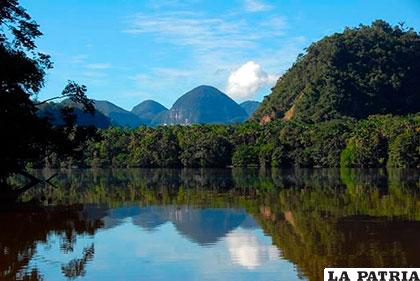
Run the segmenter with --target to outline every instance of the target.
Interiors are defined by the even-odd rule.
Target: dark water
[[[0,211],[0,280],[282,280],[322,280],[323,267],[420,267],[420,180],[418,171],[397,170],[198,170],[74,170],[60,171],[54,181],[55,187],[43,186],[25,195],[25,200],[34,202],[19,208]],[[57,171],[36,171],[46,178]]]

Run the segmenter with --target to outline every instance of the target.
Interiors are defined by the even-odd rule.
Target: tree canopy
[[[2,144],[0,148],[0,194],[13,192],[19,193],[34,185],[38,180],[24,169],[27,162],[41,159],[54,151],[59,151],[64,154],[74,152],[77,144],[89,130],[85,128],[75,128],[71,108],[63,108],[62,112],[65,126],[57,127],[52,126],[48,119],[37,117],[37,106],[45,102],[37,100],[37,95],[44,85],[46,72],[53,65],[48,55],[37,52],[36,39],[42,35],[38,24],[34,21],[17,0],[5,0],[0,3],[0,127],[2,134]],[[93,105],[86,95],[86,87],[80,85],[71,80],[60,95],[51,99],[66,97],[73,101],[82,103],[87,111],[93,110]],[[6,181],[9,176],[17,173],[26,176],[32,181],[21,189],[12,190]]]
[[[83,167],[121,167],[225,167],[229,166],[244,167],[338,167],[420,167],[419,137],[420,139],[420,114],[405,116],[379,115],[356,121],[352,119],[338,119],[312,124],[293,121],[276,120],[263,126],[254,121],[238,125],[227,125],[160,126],[153,128],[143,126],[136,129],[111,128],[99,130],[99,137],[83,144],[83,158],[74,159],[59,155],[49,158],[48,163],[53,168],[78,166]],[[43,167],[44,163],[32,163],[36,167]]]
[[[316,122],[338,118],[344,116],[360,119],[376,114],[401,114],[414,113],[420,111],[420,35],[414,30],[405,28],[403,24],[393,27],[381,20],[377,20],[370,25],[361,25],[356,28],[347,28],[341,33],[336,33],[310,45],[307,49],[305,54],[300,55],[295,63],[278,81],[270,95],[266,97],[254,117],[264,123],[275,118],[294,119],[306,122]]]

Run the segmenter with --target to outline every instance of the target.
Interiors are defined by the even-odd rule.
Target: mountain
[[[153,206],[149,207],[136,207],[139,213],[131,215],[132,223],[148,231],[152,231],[161,225],[170,222],[174,225],[178,232],[180,234],[194,242],[201,245],[205,245],[214,244],[233,230],[241,226],[249,228],[255,228],[255,221],[243,210],[238,210],[226,208],[221,208],[217,209],[211,208],[195,208],[188,206]],[[114,218],[116,216],[111,213],[110,217]],[[245,225],[247,220],[249,226]],[[123,210],[127,208],[120,208]],[[123,213],[129,213],[127,211]]]
[[[170,219],[179,233],[188,238],[192,241],[200,245],[210,245],[215,243],[239,226],[244,221],[247,216],[246,212],[242,210],[227,209],[221,208],[217,209],[211,208],[198,209],[189,207],[182,207],[171,213]]]
[[[378,20],[369,25],[361,25],[355,28],[347,28],[341,33],[336,33],[310,45],[305,54],[299,56],[297,60],[289,70],[278,80],[270,95],[265,97],[261,105],[253,116],[263,124],[275,118],[292,119],[305,122],[312,123],[344,117],[362,119],[375,114],[403,114],[420,112],[420,34],[414,30],[400,26],[393,27],[384,21]]]
[[[182,96],[178,99],[169,111],[163,113],[152,121],[151,125],[166,124],[230,124],[245,121],[248,117],[247,113],[234,101],[224,93],[213,87],[204,85],[193,89]]]
[[[249,116],[250,116],[256,111],[260,104],[260,102],[256,101],[244,101],[246,102],[242,102],[240,105],[246,112]]]
[[[136,115],[131,112],[125,110],[108,101],[94,100],[96,110],[102,113],[109,118],[112,126],[117,126],[135,128],[143,124],[149,123],[144,119]]]
[[[110,102],[106,101],[94,100],[95,111],[95,115],[84,112],[80,105],[74,103],[69,100],[64,100],[60,103],[48,103],[41,105],[38,114],[41,117],[49,116],[52,120],[53,123],[58,125],[64,123],[61,117],[60,109],[66,106],[72,107],[76,116],[76,124],[80,126],[94,126],[98,128],[106,128],[110,126],[119,127],[127,127],[134,128],[139,126],[139,125],[148,123],[146,120],[142,119],[134,114],[119,107]]]
[[[146,100],[133,107],[134,108],[130,111],[134,114],[143,120],[144,120],[149,124],[155,118],[160,114],[163,112],[168,111],[168,109],[159,103],[155,101],[151,100]]]
[[[102,113],[96,110],[94,115],[83,111],[83,109],[79,106],[73,106],[74,110],[74,113],[76,117],[76,124],[80,126],[94,126],[98,128],[106,128],[110,126],[110,122],[109,118]],[[64,121],[62,120],[60,111],[64,106],[68,104],[68,102],[57,103],[51,102],[40,105],[37,113],[39,117],[44,118],[42,117],[47,117],[51,119],[52,124],[59,125],[63,125]]]

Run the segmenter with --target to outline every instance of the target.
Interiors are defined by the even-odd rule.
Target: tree
[[[382,119],[372,118],[374,119],[364,120],[358,123],[352,133],[352,136],[348,139],[346,148],[341,152],[340,162],[342,167],[381,167],[385,166],[388,156],[387,152],[388,148],[388,139],[383,130]]]
[[[254,146],[248,145],[240,145],[236,147],[232,157],[232,164],[237,167],[250,167],[257,166],[259,165],[258,156],[258,148]]]
[[[226,127],[218,125],[199,125],[201,126],[181,127],[181,128],[178,134],[181,152],[180,159],[182,164],[186,167],[225,167],[230,165],[232,150],[232,145],[227,137],[230,127]]]
[[[0,151],[0,197],[16,199],[18,195],[42,181],[32,175],[25,169],[25,165],[29,162],[39,161],[55,151],[64,154],[72,154],[90,130],[75,128],[71,108],[62,109],[63,118],[66,122],[65,126],[59,127],[53,127],[47,119],[37,118],[37,105],[44,103],[37,100],[37,95],[44,85],[44,78],[47,70],[53,66],[49,56],[36,51],[35,40],[42,35],[37,24],[19,3],[18,0],[2,0],[0,5],[0,129],[3,135]],[[86,110],[93,110],[93,104],[86,96],[86,86],[80,86],[74,82],[70,81],[63,91],[61,97],[67,97],[76,102],[81,102]],[[9,185],[7,179],[11,174],[20,174],[28,178],[30,182],[21,188],[14,187]]]
[[[391,167],[413,167],[420,168],[420,132],[412,130],[410,131],[406,131],[400,135],[399,135],[390,143],[389,148],[389,157],[387,165]]]
[[[381,20],[377,20],[370,25],[361,25],[355,28],[347,28],[341,33],[336,33],[310,45],[304,55],[300,56],[294,65],[280,78],[269,96],[265,98],[259,109],[255,112],[254,117],[263,123],[276,118],[292,119],[312,123],[339,118],[344,116],[361,119],[374,114],[386,114],[390,113],[401,115],[420,111],[420,53],[420,35],[414,29],[406,29],[401,26],[393,27]]]

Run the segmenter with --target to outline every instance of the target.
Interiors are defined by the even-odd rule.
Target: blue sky
[[[420,30],[420,0],[280,0],[276,1],[262,0],[111,0],[68,0],[64,1],[44,0],[20,0],[22,4],[39,24],[44,35],[38,42],[39,49],[51,55],[55,66],[47,76],[47,82],[39,97],[41,99],[57,95],[69,79],[87,85],[90,98],[108,100],[126,109],[130,109],[144,99],[153,99],[169,107],[184,93],[201,84],[212,85],[224,91],[238,102],[249,99],[260,100],[270,92],[270,88],[281,74],[290,67],[299,53],[312,42],[332,33],[341,31],[347,26],[356,26],[361,23],[368,24],[377,19],[383,19],[394,25],[403,20],[407,26]]]

